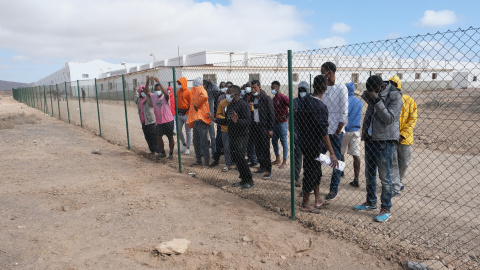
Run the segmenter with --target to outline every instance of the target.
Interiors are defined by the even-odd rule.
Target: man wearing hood
[[[191,101],[191,92],[189,88],[188,90],[187,83],[187,78],[183,77],[177,80],[177,86],[179,90],[177,92],[178,119],[178,127],[180,138],[182,144],[181,151],[188,155],[190,154],[191,135],[191,131],[190,127],[186,123],[188,118]],[[183,126],[185,126],[186,140],[183,134]]]
[[[360,132],[361,120],[363,104],[360,99],[354,96],[354,91],[355,89],[353,81],[345,85],[348,90],[348,123],[345,129],[345,133],[342,139],[341,146],[341,160],[345,162],[345,152],[353,156],[354,163],[354,178],[350,185],[354,187],[359,187],[359,183],[358,181],[359,177],[360,165],[360,147],[361,137]]]
[[[294,147],[295,169],[295,187],[301,187],[300,176],[302,165],[303,158],[303,154],[300,147],[297,142],[298,138],[297,123],[298,122],[294,121]],[[309,84],[305,81],[301,81],[298,86],[298,97],[293,99],[293,104],[294,114],[294,118],[298,110],[298,105],[301,99],[305,97],[308,94],[310,94],[310,89]]]
[[[377,171],[382,184],[381,203],[381,209],[379,214],[375,217],[375,221],[380,222],[386,222],[391,216],[391,205],[392,189],[391,168],[393,152],[395,149],[395,142],[398,142],[399,135],[399,119],[403,104],[401,92],[391,82],[384,83],[381,77],[375,75],[368,78],[366,84],[367,91],[364,91],[362,97],[368,104],[367,110],[364,118],[361,137],[365,142],[365,166],[366,188],[367,195],[365,203],[354,207],[355,210],[360,211],[366,210],[375,211],[377,208],[377,195],[376,197],[377,183],[376,179]]]
[[[189,113],[187,123],[193,130],[193,142],[195,150],[196,161],[194,164],[195,166],[202,165],[202,155],[205,162],[202,168],[208,168],[210,157],[208,139],[208,132],[210,128],[211,121],[208,115],[210,111],[207,91],[203,88],[203,79],[199,77],[194,79],[193,83]]]
[[[400,135],[393,154],[392,167],[392,173],[393,197],[401,196],[401,192],[404,188],[402,181],[404,179],[410,160],[414,138],[413,137],[413,130],[417,121],[417,105],[412,97],[402,94],[403,105],[399,122],[399,129]],[[399,89],[401,90],[401,82],[399,77],[396,75],[388,80]]]
[[[217,103],[218,97],[223,93],[218,89],[217,85],[210,80],[203,80],[203,86],[207,92],[210,112],[213,115],[215,115],[217,107],[218,107],[218,101]],[[213,156],[216,153],[217,143],[218,140],[216,138],[215,129],[214,125],[211,125],[209,130],[209,134],[211,143],[211,152]],[[219,139],[220,141],[221,139],[221,135]],[[219,147],[220,147],[221,150],[221,144]]]

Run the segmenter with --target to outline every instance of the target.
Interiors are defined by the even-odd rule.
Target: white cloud
[[[401,37],[401,33],[396,32],[392,32],[392,33],[387,34],[386,38],[389,39],[396,39]]]
[[[342,37],[336,36],[334,36],[332,37],[318,40],[317,43],[320,48],[327,48],[339,46],[343,46],[347,44],[347,41]]]
[[[14,56],[11,58],[12,60],[17,62],[21,61],[25,61],[30,59],[29,57],[22,55],[18,55]]]
[[[344,23],[340,22],[341,23],[335,23],[333,24],[331,29],[333,32],[342,34],[351,31],[351,27],[348,25]]]
[[[446,10],[436,11],[432,10],[428,10],[424,12],[424,16],[416,23],[417,26],[422,27],[440,27],[450,25],[456,22],[458,20],[454,11]]]
[[[209,50],[268,52],[284,52],[288,49],[297,50],[305,49],[303,44],[294,41],[296,37],[307,34],[310,26],[301,19],[300,11],[294,6],[282,4],[273,0],[233,0],[227,5],[215,4],[208,2],[197,2],[193,0],[140,0],[134,1],[86,0],[82,1],[66,0],[36,1],[35,0],[13,1],[0,9],[0,49],[13,50],[23,57],[28,57],[35,61],[47,61],[52,58],[85,60],[98,59],[132,62],[146,62],[151,61],[150,53],[155,53],[157,60],[175,57],[179,45],[181,55]],[[267,16],[259,16],[274,10],[276,15],[283,20],[272,20]]]

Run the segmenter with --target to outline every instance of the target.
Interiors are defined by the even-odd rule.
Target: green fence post
[[[125,79],[124,75],[122,75],[122,79],[123,93],[124,102],[125,114],[126,125],[127,137],[128,150],[130,150],[129,132],[128,120],[127,111],[126,99],[125,86]]]
[[[48,114],[47,100],[46,97],[46,86],[44,85],[44,108],[45,113]]]
[[[33,103],[33,108],[36,108],[37,107],[36,94],[36,87],[33,87],[32,92],[32,97],[33,101],[32,105]]]
[[[99,108],[98,97],[97,84],[97,80],[95,77],[95,91],[96,95],[97,111],[98,119],[99,129],[99,133],[100,137],[102,137],[101,126],[100,117]]]
[[[179,173],[182,173],[181,156],[181,152],[179,135],[179,131],[178,112],[177,96],[176,81],[176,70],[174,66],[172,67],[173,77],[173,85],[175,104],[175,114],[177,141],[178,160],[179,166]]]
[[[289,128],[290,150],[290,163],[291,199],[291,218],[294,222],[296,220],[295,209],[295,165],[294,142],[294,130],[293,95],[293,84],[292,61],[292,51],[288,49],[288,73],[289,95]]]
[[[58,94],[59,90],[58,92],[59,88],[58,90],[58,84],[56,84],[56,93],[57,97],[58,109],[58,113],[59,111],[58,116],[59,120],[61,120],[60,107],[59,100],[59,96]]]
[[[67,87],[67,83],[65,80],[65,95],[67,107],[68,121],[69,125],[70,123],[70,116],[69,109],[68,96]]]
[[[53,103],[51,89],[52,91],[52,87],[53,86],[49,85],[49,92],[51,103],[51,115],[53,118]]]
[[[79,80],[77,80],[77,89],[78,97],[79,105],[79,109],[80,117],[81,127],[83,127],[82,114],[81,104],[80,95]]]

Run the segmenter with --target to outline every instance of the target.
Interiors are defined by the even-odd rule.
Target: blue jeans
[[[272,143],[276,157],[277,156],[279,155],[279,149],[278,140],[280,139],[283,149],[283,159],[287,159],[288,157],[288,145],[287,138],[288,122],[284,122],[282,123],[276,123],[274,126],[272,142]]]
[[[227,166],[231,166],[232,164],[232,157],[230,149],[231,149],[230,144],[230,140],[228,132],[221,132],[221,136],[223,144],[223,148],[224,152],[225,162]]]
[[[343,132],[337,137],[330,134],[329,137],[332,147],[336,156],[338,160],[341,160],[341,143],[343,136]],[[330,192],[338,193],[338,189],[341,177],[341,171],[336,169],[333,169],[331,179],[330,188]]]
[[[381,208],[390,211],[391,206],[392,189],[391,172],[391,168],[393,156],[393,152],[395,149],[395,144],[392,142],[385,142],[365,141],[365,173],[366,181],[367,203],[371,205],[376,205],[377,202],[376,189],[377,184],[376,179],[377,168],[382,187],[381,202]]]

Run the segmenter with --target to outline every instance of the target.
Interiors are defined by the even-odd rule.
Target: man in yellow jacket
[[[411,159],[412,147],[414,139],[413,134],[413,130],[417,121],[417,105],[412,97],[403,94],[402,97],[403,101],[403,105],[399,121],[399,128],[400,134],[398,142],[396,145],[396,151],[394,151],[393,156],[391,169],[392,185],[392,197],[401,196],[401,192],[404,188],[402,182],[404,178]],[[397,88],[401,90],[401,82],[398,76],[394,76],[389,80],[396,84]]]
[[[199,77],[193,80],[193,86],[191,89],[191,100],[187,122],[189,127],[193,128],[193,142],[196,158],[196,162],[192,165],[201,167],[202,163],[201,157],[203,156],[205,163],[203,164],[203,168],[208,168],[210,155],[209,151],[208,134],[209,128],[210,130],[211,121],[208,115],[210,112],[207,92],[203,86],[203,79]]]

